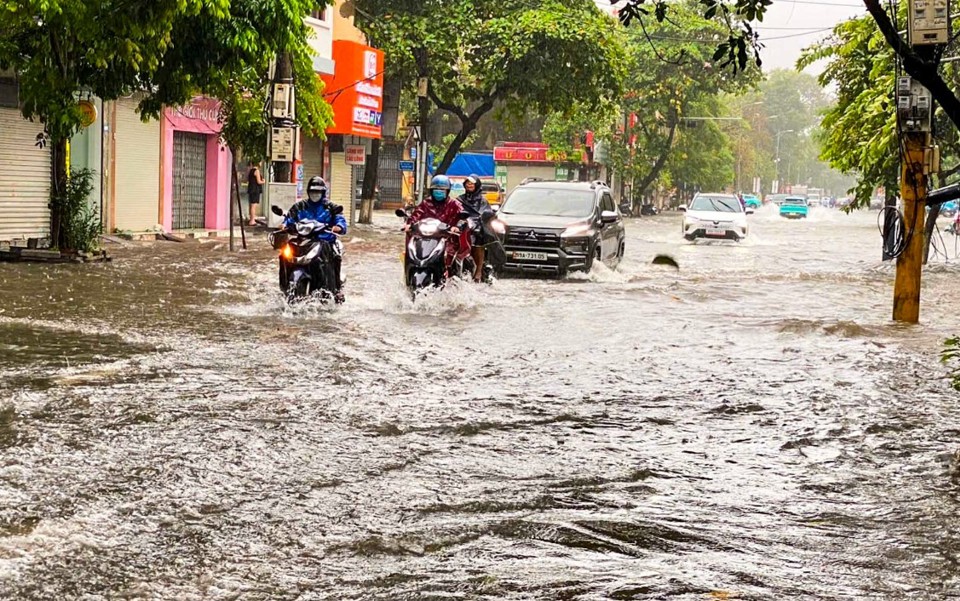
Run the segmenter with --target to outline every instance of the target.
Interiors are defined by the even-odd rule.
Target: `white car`
[[[744,209],[736,196],[725,194],[697,194],[689,206],[681,205],[678,209],[686,214],[683,218],[682,233],[685,239],[693,241],[698,238],[715,239],[725,239],[739,241],[747,237],[749,230],[747,215],[754,213],[752,209]]]

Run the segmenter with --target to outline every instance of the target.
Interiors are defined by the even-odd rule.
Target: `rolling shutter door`
[[[304,187],[311,177],[322,175],[323,168],[322,163],[322,141],[317,138],[313,138],[304,136],[302,139],[303,146],[302,155]]]
[[[353,180],[352,166],[345,164],[345,153],[331,153],[331,175],[329,183],[331,194],[331,199],[335,203],[343,206],[347,215],[351,205],[351,200]]]
[[[142,122],[136,108],[138,101],[134,99],[117,100],[115,142],[116,153],[115,194],[115,227],[120,230],[139,231],[152,230],[158,223],[160,200],[160,121]]]
[[[49,236],[49,197],[51,186],[51,155],[49,146],[42,148],[36,147],[36,136],[44,130],[42,124],[24,120],[17,108],[0,108],[0,240],[8,240]]]

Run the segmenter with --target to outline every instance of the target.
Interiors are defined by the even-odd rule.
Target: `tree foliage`
[[[716,167],[718,159],[728,163],[719,172],[730,184],[732,159],[726,134],[714,125],[697,122],[702,128],[684,128],[685,118],[709,116],[698,112],[716,105],[712,102],[722,93],[739,93],[750,88],[758,79],[759,71],[752,67],[733,73],[720,67],[715,57],[714,40],[727,32],[723,26],[699,14],[694,2],[672,4],[670,20],[644,22],[643,26],[625,29],[627,68],[623,95],[612,100],[613,108],[599,111],[592,107],[582,107],[577,111],[552,115],[551,133],[566,135],[589,128],[610,146],[610,167],[622,177],[634,183],[634,196],[640,196],[656,183],[680,183],[674,175],[681,174],[718,186],[719,178],[696,170],[692,163],[699,162]],[[636,123],[624,127],[620,114],[636,114]],[[563,148],[563,141],[555,136],[547,141],[555,148]],[[700,140],[684,138],[697,136],[706,131],[711,133]]]
[[[908,44],[898,26],[897,14],[891,15],[887,9],[894,4],[875,0],[863,0],[864,5],[886,44],[897,56],[905,72],[929,90],[935,102],[944,108],[944,117],[952,123],[955,129],[960,129],[960,100],[951,84],[950,77],[944,75],[940,61],[941,53],[929,46],[913,47]],[[716,44],[716,56],[724,58],[724,63],[735,70],[745,68],[751,61],[760,66],[762,43],[749,21],[762,21],[768,7],[773,4],[774,0],[699,0],[700,9],[705,18],[713,19],[724,26],[727,32],[725,39]],[[628,0],[619,12],[621,20],[626,24],[654,19],[660,23],[670,19],[675,8],[672,0]],[[617,4],[618,0],[612,0],[610,4]]]
[[[875,189],[880,186],[895,189],[899,178],[899,152],[894,105],[894,52],[886,43],[871,17],[865,16],[836,25],[830,38],[806,49],[798,62],[798,67],[803,68],[819,60],[827,60],[826,68],[818,78],[822,86],[835,86],[837,91],[836,102],[823,114],[820,156],[841,172],[856,175],[855,206],[868,205]]]
[[[615,22],[599,11],[591,0],[545,0],[537,3],[521,0],[356,0],[358,23],[374,44],[385,51],[388,67],[394,74],[405,76],[407,86],[417,84],[412,74],[430,79],[429,96],[434,105],[456,116],[461,126],[437,168],[442,173],[477,125],[480,117],[497,107],[506,116],[520,117],[531,109],[544,113],[563,111],[577,104],[592,105],[619,92],[624,71],[623,52]]]
[[[140,93],[142,114],[157,116],[164,105],[180,105],[200,93],[224,100],[226,109],[226,134],[257,148],[263,148],[266,139],[252,145],[252,131],[266,132],[261,112],[254,109],[263,96],[267,61],[281,51],[290,52],[303,86],[298,87],[298,108],[309,129],[322,130],[332,119],[330,111],[324,104],[308,56],[307,29],[301,18],[318,5],[317,0],[153,0],[149,2],[66,0],[0,0],[0,68],[13,70],[18,76],[23,116],[41,121],[54,147],[55,166],[54,193],[66,187],[65,142],[80,128],[81,116],[76,100],[78,93],[90,93],[108,101],[133,93]]]

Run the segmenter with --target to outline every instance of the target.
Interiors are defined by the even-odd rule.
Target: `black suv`
[[[506,225],[505,240],[506,261],[500,268],[506,271],[563,275],[572,270],[589,270],[597,259],[614,267],[623,256],[625,247],[625,231],[622,217],[617,208],[609,188],[600,182],[534,181],[517,186],[510,194],[498,212],[498,217]]]

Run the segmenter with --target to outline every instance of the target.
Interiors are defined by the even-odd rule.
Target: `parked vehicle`
[[[945,203],[941,206],[940,215],[945,217],[952,218],[956,216],[958,212],[958,201],[950,201]]]
[[[798,196],[788,196],[783,202],[780,207],[779,212],[780,216],[793,219],[800,218],[808,218],[809,203],[806,198]]]
[[[737,196],[730,194],[697,194],[689,206],[681,205],[678,209],[685,213],[682,222],[682,233],[685,239],[692,241],[699,238],[718,239],[725,239],[739,241],[747,237],[749,233],[748,215],[754,213],[753,209],[742,207]]]
[[[510,272],[551,274],[561,276],[572,270],[590,270],[596,261],[603,261],[614,268],[623,256],[625,249],[625,230],[622,217],[615,204],[610,189],[602,182],[532,181],[518,186],[512,191],[497,215],[505,225],[505,262],[500,268]]]
[[[322,301],[339,300],[336,296],[337,286],[334,262],[336,258],[332,243],[317,238],[320,234],[327,233],[328,225],[311,219],[297,222],[290,230],[281,229],[270,233],[268,239],[272,247],[279,252],[279,286],[290,301],[300,300],[312,296],[318,296]],[[270,210],[276,215],[283,216],[283,210],[273,205]],[[343,208],[338,206],[334,209],[336,214],[342,212]]]

